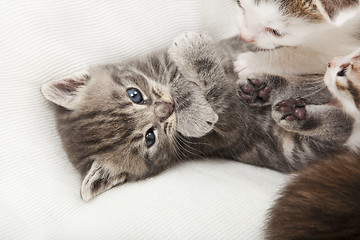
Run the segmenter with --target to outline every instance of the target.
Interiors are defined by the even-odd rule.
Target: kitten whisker
[[[182,153],[180,147],[179,149],[179,144],[177,140],[175,135],[171,135],[170,138],[170,142],[171,140],[173,147],[174,145],[174,152],[178,160],[179,159],[181,161],[183,161],[183,157],[178,153],[180,153],[186,157],[186,155]]]
[[[181,144],[179,144],[183,149],[191,155],[193,155],[199,158],[203,158],[205,157],[203,153],[199,150],[191,146],[191,144],[195,144],[194,143],[186,139],[182,136],[179,133],[177,138]]]
[[[146,156],[142,156],[144,155],[140,152],[142,151],[138,151],[139,154],[144,161],[150,164],[152,163],[144,157]]]
[[[308,98],[310,96],[316,95],[318,93],[324,90],[325,88],[326,90],[326,86],[322,87],[321,87],[317,90],[313,91],[310,93],[306,95],[302,96],[302,98]]]
[[[174,139],[176,143],[176,147],[177,149],[176,154],[181,161],[185,162],[185,160],[190,160],[190,157],[186,154],[185,154],[183,150],[187,150],[181,145],[181,141],[176,137],[174,137]],[[179,155],[180,153],[181,155],[181,156]]]
[[[190,140],[182,136],[181,136],[183,141],[191,145],[191,144],[195,144],[195,143],[194,141],[190,141]],[[210,147],[212,147],[212,145],[208,143],[202,142],[198,141],[200,142],[196,142],[197,145],[202,145]]]

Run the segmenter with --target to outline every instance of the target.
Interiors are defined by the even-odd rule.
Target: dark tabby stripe
[[[133,143],[137,142],[145,137],[143,136],[145,135],[140,134],[135,136],[134,136],[130,142],[130,143],[134,144]]]
[[[312,22],[318,22],[323,20],[323,18],[320,12],[313,1],[311,0],[280,0],[281,8],[282,11],[286,14],[292,15],[292,16],[301,18],[306,19]]]
[[[121,129],[124,130],[122,136],[118,138],[117,139],[116,141],[106,144],[102,144],[102,139],[100,139],[94,140],[92,145],[88,146],[90,148],[88,149],[93,149],[93,150],[84,155],[79,158],[83,159],[86,159],[90,157],[95,155],[99,155],[113,151],[120,145],[126,144],[129,142],[129,138],[134,129],[128,128],[126,129]]]
[[[360,93],[359,88],[354,85],[352,81],[348,81],[348,89],[353,98],[356,105],[356,106],[360,106]]]
[[[161,98],[161,94],[157,92],[154,88],[152,88],[152,92],[157,98]]]
[[[332,19],[342,10],[351,7],[355,7],[353,6],[359,5],[359,0],[320,0],[323,5],[324,8],[331,19]]]

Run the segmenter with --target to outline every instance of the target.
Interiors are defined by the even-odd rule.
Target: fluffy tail
[[[300,172],[283,190],[275,205],[270,210],[266,233],[267,240],[336,240],[345,240],[360,239],[360,156],[355,156],[347,153],[318,161]]]

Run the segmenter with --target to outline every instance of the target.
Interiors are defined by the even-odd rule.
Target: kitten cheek
[[[328,69],[326,73],[325,74],[324,79],[323,79],[325,84],[329,90],[330,90],[332,83],[331,85],[332,81],[333,83],[332,78],[333,75],[331,69]]]
[[[262,32],[256,39],[254,43],[257,47],[264,49],[275,49],[278,45],[272,40],[274,39],[270,39],[267,33],[263,34]]]
[[[236,19],[237,27],[240,33],[241,31],[241,29],[244,23],[244,12],[239,8],[237,11],[236,15]]]
[[[163,127],[163,131],[166,136],[171,137],[174,135],[177,130],[177,120],[176,111],[175,113],[171,115],[165,123]]]

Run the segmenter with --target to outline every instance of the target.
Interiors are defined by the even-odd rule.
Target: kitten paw
[[[307,117],[306,105],[304,101],[300,98],[295,98],[297,99],[290,99],[284,100],[273,106],[272,116],[275,121],[286,130],[295,131],[301,129],[304,124],[306,123]]]
[[[169,47],[168,52],[171,58],[177,63],[184,63],[191,62],[191,60],[202,54],[207,54],[206,50],[213,44],[213,41],[207,33],[188,32],[188,33],[183,34],[174,39],[173,44]]]
[[[240,99],[241,99],[246,103],[253,107],[258,106],[262,106],[269,101],[271,94],[272,87],[271,84],[262,77],[248,77],[247,79],[243,78],[239,79],[238,84],[238,92]]]
[[[250,74],[262,72],[261,68],[263,67],[263,64],[261,60],[261,56],[258,56],[258,54],[254,52],[247,52],[239,54],[239,55],[234,63],[234,70],[238,75],[239,78]]]
[[[283,115],[281,119],[291,122],[296,120],[300,120],[301,121],[306,119],[306,115],[305,102],[300,98],[296,98],[298,99],[292,99],[284,100],[279,103],[275,106],[276,110]]]
[[[179,72],[187,79],[194,82],[200,86],[204,87],[213,85],[215,81],[224,77],[223,69],[221,65],[221,62],[218,58],[214,47],[214,43],[210,36],[206,33],[197,33],[191,32],[180,36],[175,40],[168,50],[168,53],[170,58],[178,68]]]

